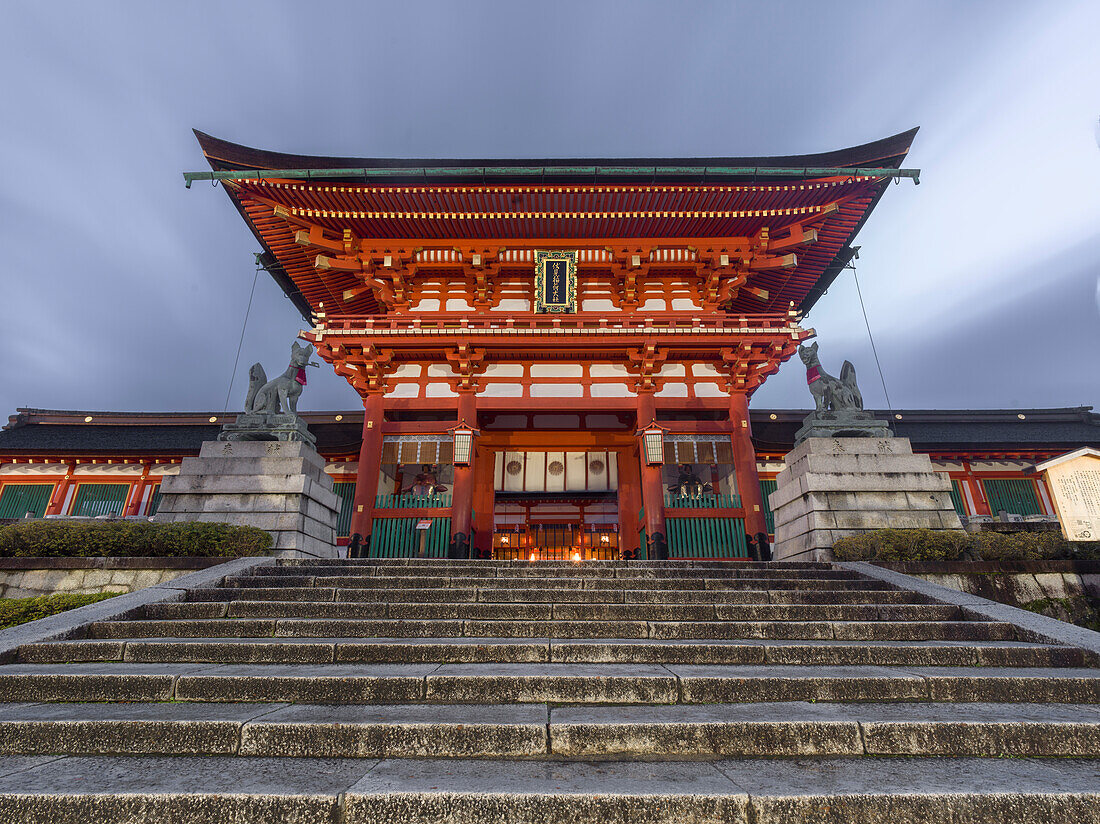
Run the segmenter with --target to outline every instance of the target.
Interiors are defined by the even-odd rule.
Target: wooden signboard
[[[535,311],[541,313],[574,313],[577,309],[577,251],[558,251],[536,250],[535,255],[536,272],[535,277]]]
[[[1047,486],[1052,496],[1064,536],[1071,541],[1100,541],[1100,450],[1084,447],[1072,452],[1037,465],[1037,471],[1042,472]]]

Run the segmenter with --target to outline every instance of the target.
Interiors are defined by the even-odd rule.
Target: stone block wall
[[[225,558],[148,558],[61,557],[57,558],[0,558],[0,598],[23,598],[57,594],[96,594],[105,592],[124,593],[166,582],[196,569],[202,569],[224,562]]]

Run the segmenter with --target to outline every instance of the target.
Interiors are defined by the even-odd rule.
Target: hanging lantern
[[[453,464],[463,466],[467,466],[472,463],[474,448],[474,440],[480,433],[476,430],[466,425],[464,421],[450,430],[453,438]]]
[[[654,422],[638,433],[643,438],[646,465],[659,465],[664,463],[664,437],[666,430]]]

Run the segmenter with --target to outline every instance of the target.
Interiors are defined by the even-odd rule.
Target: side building
[[[0,432],[0,522],[43,516],[147,516],[156,513],[160,481],[176,473],[183,458],[197,455],[202,441],[216,439],[225,413],[124,413],[20,409]],[[897,434],[910,438],[915,451],[929,454],[938,470],[951,476],[955,509],[964,517],[997,515],[1001,511],[1022,516],[1056,517],[1043,480],[1029,471],[1035,464],[1085,445],[1100,448],[1100,417],[1088,407],[1062,409],[980,410],[897,410],[877,413],[892,420]],[[489,489],[480,491],[497,510],[486,543],[501,558],[560,557],[579,553],[586,558],[616,558],[622,545],[619,513],[619,478],[612,461],[592,449],[550,453],[564,468],[558,478],[539,450],[509,449],[495,463]],[[385,448],[382,474],[403,492],[376,491],[374,505],[381,533],[372,550],[379,555],[407,555],[419,549],[416,521],[430,520],[428,553],[443,556],[449,539],[454,435]],[[363,411],[304,413],[342,502],[338,532],[345,543],[350,535],[356,506],[364,416]],[[807,410],[752,410],[753,453],[767,531],[772,531],[766,498]],[[718,552],[734,557],[744,553],[744,535],[703,530],[676,535],[674,557],[700,557]],[[664,451],[680,476],[699,478],[728,458],[720,449],[700,456],[696,443],[664,434]],[[633,438],[633,428],[593,419],[603,413],[573,412],[568,421],[542,419],[530,412],[526,422],[533,430],[565,423]],[[667,504],[687,513],[710,510],[713,493],[667,491]]]

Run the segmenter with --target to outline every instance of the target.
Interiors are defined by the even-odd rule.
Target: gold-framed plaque
[[[535,312],[540,313],[573,313],[577,311],[577,251],[568,251],[535,250]]]

